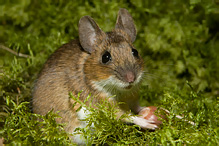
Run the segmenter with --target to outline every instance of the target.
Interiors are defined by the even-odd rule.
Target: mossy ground
[[[13,144],[42,145],[73,145],[69,139],[67,134],[63,131],[63,126],[55,123],[54,118],[58,116],[50,111],[45,117],[31,113],[31,92],[34,82],[43,64],[51,53],[63,44],[78,37],[78,29],[77,25],[80,18],[85,15],[91,15],[104,31],[110,31],[114,26],[119,8],[124,8],[128,9],[134,19],[138,32],[137,38],[134,44],[139,51],[145,62],[145,74],[140,93],[141,97],[141,106],[147,106],[154,105],[168,109],[172,113],[168,117],[168,121],[164,122],[162,128],[153,132],[149,131],[142,132],[137,126],[126,125],[116,119],[114,108],[105,102],[98,106],[98,110],[92,110],[90,118],[86,120],[95,125],[95,132],[91,133],[89,129],[81,129],[81,131],[87,139],[88,144],[94,143],[98,144],[107,143],[117,145],[128,144],[132,145],[136,144],[143,145],[147,144],[152,145],[162,144],[165,145],[219,145],[218,139],[219,131],[218,115],[219,82],[219,43],[218,39],[219,13],[217,9],[218,2],[209,0],[201,1],[195,0],[185,1],[181,0],[177,1],[171,0],[164,1],[160,0],[152,1],[147,0],[97,1],[85,0],[76,2],[61,0],[57,1],[45,0],[33,1],[35,0],[14,0],[8,1],[0,2],[0,114],[0,135],[3,136],[7,143]],[[194,121],[197,125],[192,125],[177,119],[174,115],[183,115],[187,120]],[[28,55],[28,57],[20,57],[6,50],[5,48],[24,54]],[[37,121],[37,119],[42,117],[43,121]],[[40,124],[44,127],[40,129]]]

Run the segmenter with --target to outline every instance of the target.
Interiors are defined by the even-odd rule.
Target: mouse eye
[[[138,58],[139,57],[138,52],[136,49],[132,49],[132,52],[133,56]]]
[[[102,56],[102,63],[106,64],[107,62],[111,61],[111,55],[107,50]]]

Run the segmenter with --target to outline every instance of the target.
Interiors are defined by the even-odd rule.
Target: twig
[[[1,48],[15,55],[20,57],[29,58],[31,56],[28,55],[16,52],[5,46],[1,45],[0,44],[0,48]]]
[[[181,119],[184,121],[185,121],[189,123],[194,126],[196,125],[194,122],[186,120],[187,119],[183,119],[184,117],[177,115],[176,114],[176,118]],[[160,108],[163,110],[169,114],[170,114],[170,111],[167,110],[163,108]]]

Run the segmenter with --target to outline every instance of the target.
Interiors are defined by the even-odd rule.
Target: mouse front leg
[[[156,121],[152,120],[149,120],[145,119],[141,116],[142,117],[138,116],[130,115],[131,117],[131,122],[137,125],[146,130],[147,129],[156,130],[154,129],[160,128],[155,124],[157,124]],[[139,114],[140,111],[143,111],[141,110],[145,108],[146,107],[141,107],[138,103],[137,101],[135,104],[131,104],[134,106],[131,106],[131,110],[136,114]]]
[[[130,112],[130,110],[133,112],[128,115],[131,117],[123,119],[124,122],[127,123],[132,123],[139,126],[143,129],[145,130],[147,129],[154,130],[158,128],[160,128],[156,125],[156,121],[144,119],[144,118],[137,115],[133,115],[132,113],[137,114],[143,109],[146,107],[141,107],[139,104],[138,100],[137,99],[133,100],[129,99],[131,98],[125,98],[130,100],[126,101],[122,101],[122,103],[118,105],[119,107],[118,106],[119,111],[120,112],[116,113],[118,118],[127,112]],[[116,100],[111,98],[109,101],[110,102],[113,104],[117,104],[114,102],[118,102]]]
[[[147,120],[141,117],[135,116],[131,116],[131,122],[135,124],[136,125],[140,126],[141,128],[145,130],[148,129],[154,130],[158,128],[159,128],[156,124],[156,122],[155,121]]]
[[[131,113],[130,113],[128,118],[122,119],[123,122],[128,123],[132,123],[139,126],[140,127],[145,130],[147,129],[154,130],[158,128],[159,128],[156,124],[156,122],[152,120],[149,120],[145,119],[142,117],[135,115],[134,115]],[[122,116],[122,115],[126,113],[122,110],[120,109],[119,108],[119,112],[116,113],[118,118]]]

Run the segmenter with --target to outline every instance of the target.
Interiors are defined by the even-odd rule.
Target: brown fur
[[[72,132],[80,124],[75,111],[78,106],[72,109],[73,102],[69,97],[69,92],[72,92],[76,96],[82,90],[81,98],[82,102],[90,93],[95,96],[94,102],[97,103],[100,99],[108,97],[108,93],[99,90],[94,83],[107,79],[113,76],[121,83],[126,83],[125,75],[127,71],[132,72],[137,78],[143,71],[143,62],[141,58],[137,58],[133,56],[132,51],[134,47],[131,43],[135,40],[136,31],[133,23],[131,17],[124,9],[120,11],[115,29],[111,32],[106,33],[102,32],[94,21],[90,17],[86,16],[79,21],[79,40],[74,40],[55,51],[45,64],[37,80],[33,93],[33,112],[40,114],[46,114],[49,110],[59,111],[59,113],[62,118],[56,121],[68,124],[65,128],[67,132]],[[118,89],[116,88],[109,91],[112,95],[117,94],[114,102],[121,101],[125,102],[126,104],[120,106],[121,111],[125,112],[131,110],[136,113],[139,111],[138,98],[138,84],[128,89]],[[112,61],[106,64],[101,63],[102,56],[106,50],[112,55]],[[131,31],[127,32],[126,28],[131,28]],[[122,17],[127,17],[123,22]],[[127,23],[130,23],[130,27]],[[89,28],[89,31],[85,30]]]

